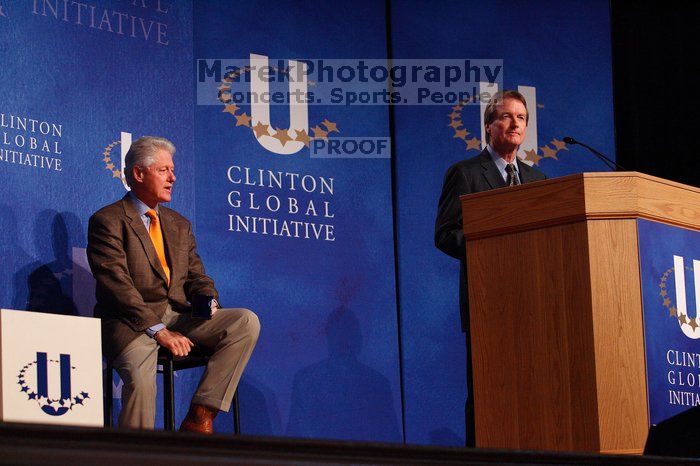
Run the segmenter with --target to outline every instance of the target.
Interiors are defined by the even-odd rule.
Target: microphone
[[[568,136],[563,138],[563,140],[566,144],[575,145],[577,144],[583,146],[605,163],[608,167],[614,171],[618,169],[622,171],[629,171],[623,167],[619,164],[613,161],[601,153],[584,143],[576,140],[573,138]]]

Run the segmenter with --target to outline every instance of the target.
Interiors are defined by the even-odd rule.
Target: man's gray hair
[[[172,155],[176,153],[176,148],[172,142],[165,138],[152,136],[143,136],[132,143],[125,157],[124,175],[128,185],[132,187],[133,179],[133,166],[147,167],[151,166],[155,161],[155,153],[160,149],[165,150]]]

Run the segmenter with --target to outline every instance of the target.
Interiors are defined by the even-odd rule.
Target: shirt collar
[[[503,157],[500,156],[490,144],[488,144],[487,149],[494,162],[501,173],[506,173],[505,169],[508,164]],[[514,168],[515,166],[516,173],[519,173],[519,169],[517,161],[517,157],[513,162]]]
[[[136,209],[140,216],[146,216],[146,214],[151,208],[142,201],[130,190],[129,195]],[[158,204],[155,209],[157,213],[159,213]]]
[[[492,160],[496,165],[496,167],[503,178],[503,181],[508,181],[508,172],[506,171],[506,167],[508,164],[504,158],[499,155],[493,147],[492,148],[490,144],[486,146],[488,150]],[[513,161],[513,165],[515,168],[515,173],[520,174],[520,167],[518,167],[518,158],[517,155]]]

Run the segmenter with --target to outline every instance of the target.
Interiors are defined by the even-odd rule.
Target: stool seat
[[[160,347],[158,353],[158,364],[161,364],[170,360],[172,360],[173,368],[175,371],[187,369],[204,366],[207,364],[211,353],[196,345],[186,357],[176,357],[167,349],[163,347]]]
[[[176,371],[206,366],[212,353],[201,346],[195,346],[186,357],[175,357],[167,348],[159,347],[157,361],[157,372],[163,374],[164,430],[175,431],[174,400],[174,375]],[[112,392],[113,378],[113,367],[108,363],[105,370],[105,426],[111,427],[113,422]],[[237,389],[232,400],[233,408],[233,415],[234,431],[236,435],[240,434],[240,423],[238,394]]]

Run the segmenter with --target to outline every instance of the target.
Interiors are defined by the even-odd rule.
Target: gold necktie
[[[146,214],[150,219],[149,235],[155,248],[157,255],[166,275],[168,285],[170,280],[170,270],[166,260],[164,248],[163,236],[159,221],[156,213],[153,209],[146,212]]]

